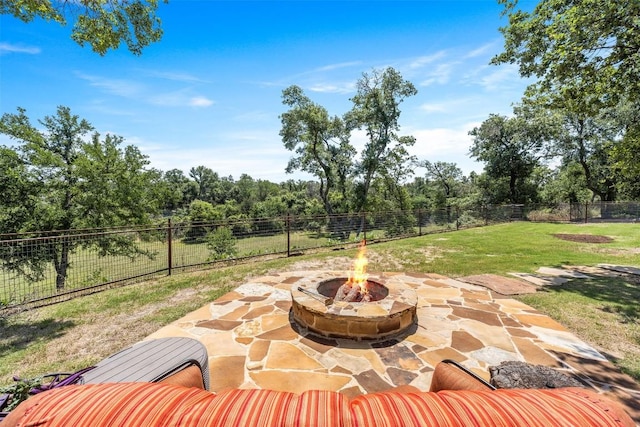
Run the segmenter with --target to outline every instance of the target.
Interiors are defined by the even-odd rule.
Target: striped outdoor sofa
[[[22,426],[56,427],[61,426],[87,427],[118,426],[227,426],[250,427],[279,426],[324,426],[328,427],[371,426],[425,427],[432,426],[619,426],[634,427],[634,423],[617,403],[591,391],[578,388],[544,390],[504,389],[492,391],[482,390],[442,390],[438,392],[422,392],[412,387],[349,398],[341,393],[329,391],[308,391],[298,395],[288,392],[258,389],[233,389],[215,394],[200,388],[158,383],[106,383],[67,386],[39,394],[24,402],[3,422],[1,427]]]
[[[256,427],[285,426],[318,427],[385,426],[389,427],[470,426],[577,426],[614,426],[635,427],[634,422],[618,403],[587,389],[571,388],[538,390],[508,389],[493,390],[493,386],[453,361],[443,361],[436,366],[429,392],[410,386],[403,386],[383,392],[367,394],[352,398],[338,392],[313,390],[298,394],[282,391],[258,389],[234,389],[216,393],[208,392],[209,377],[206,350],[197,340],[185,338],[165,338],[136,344],[105,359],[83,379],[86,384],[64,386],[35,395],[22,403],[0,423],[0,427],[27,426],[56,427],[118,427],[211,426]]]

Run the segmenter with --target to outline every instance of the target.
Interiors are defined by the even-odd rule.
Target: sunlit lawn
[[[95,362],[113,352],[141,339],[165,325],[200,307],[252,277],[292,268],[294,263],[310,261],[332,265],[334,257],[353,258],[356,252],[354,248],[336,252],[329,250],[288,258],[281,258],[170,276],[107,291],[35,310],[0,321],[0,384],[10,382],[12,374],[33,375],[44,372],[73,370]],[[453,277],[486,273],[506,275],[510,272],[534,272],[541,266],[616,264],[640,266],[640,227],[636,224],[545,224],[519,222],[371,244],[369,271],[407,271],[444,274]],[[567,285],[519,299],[551,316],[570,329],[580,338],[597,348],[625,371],[640,380],[640,338],[638,330],[639,284],[625,279],[573,280]],[[596,244],[570,242],[553,237],[557,233],[607,235],[613,239],[612,243]],[[206,260],[208,255],[204,245],[174,244],[174,256]],[[276,236],[266,236],[252,241],[250,250],[256,251],[260,244],[270,248]],[[143,268],[135,263],[126,264],[132,268]],[[313,234],[300,239],[315,239]],[[162,265],[158,259],[151,267]]]

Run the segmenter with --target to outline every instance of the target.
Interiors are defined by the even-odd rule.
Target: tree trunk
[[[60,258],[55,257],[54,262],[56,273],[56,289],[59,291],[64,290],[66,282],[68,268],[69,266],[69,258],[70,246],[68,241],[66,237],[62,239],[62,244],[60,254]]]
[[[510,193],[511,203],[514,204],[518,203],[517,196],[516,184],[517,178],[515,174],[516,173],[511,173],[510,178],[509,186],[510,190]]]
[[[331,238],[341,240],[339,241],[344,241],[348,240],[352,227],[351,220],[348,215],[342,216],[329,216],[329,230]]]

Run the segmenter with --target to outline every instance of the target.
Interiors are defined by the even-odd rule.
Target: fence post
[[[585,224],[588,223],[588,207],[589,203],[587,202],[585,202],[585,211],[584,222]]]
[[[366,232],[366,222],[367,220],[366,215],[366,211],[363,211],[362,215],[363,217],[362,221],[363,227],[363,238],[365,242],[367,241]]]
[[[418,209],[418,218],[419,232],[419,236],[422,236],[422,229],[421,225],[422,221],[422,209]]]
[[[168,275],[171,276],[172,274],[172,225],[171,218],[169,218],[167,224],[167,238],[168,252],[167,256],[168,266]]]
[[[290,237],[291,225],[290,214],[287,214],[286,218],[287,236],[287,257],[290,257],[291,255]]]
[[[456,230],[459,230],[460,226],[460,222],[459,219],[460,217],[459,206],[456,206]]]

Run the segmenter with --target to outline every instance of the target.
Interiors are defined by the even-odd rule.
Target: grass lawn
[[[518,299],[546,314],[556,320],[583,340],[598,349],[601,353],[625,372],[640,382],[640,277],[625,277],[615,278],[601,277],[592,279],[573,280],[561,286],[553,287],[544,292],[519,297]]]
[[[253,277],[273,272],[290,270],[306,263],[313,268],[334,269],[338,262],[353,259],[356,249],[341,251],[330,251],[191,273],[179,274],[75,299],[71,301],[23,313],[0,321],[0,385],[12,383],[12,375],[27,377],[53,371],[72,371],[91,364],[145,337],[165,325],[200,307]],[[486,273],[506,275],[510,272],[533,272],[543,266],[615,264],[640,266],[640,227],[636,224],[544,224],[518,222],[487,227],[437,234],[370,245],[368,251],[369,271],[407,271],[439,273],[453,277]],[[553,290],[517,298],[555,318],[583,340],[595,347],[625,371],[640,381],[640,342],[639,319],[640,283],[626,278],[599,279],[576,280]],[[609,236],[612,242],[597,244],[572,242],[556,238],[555,234],[587,234]]]

